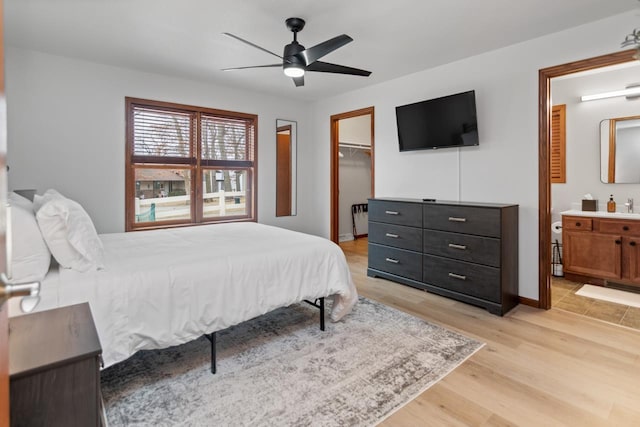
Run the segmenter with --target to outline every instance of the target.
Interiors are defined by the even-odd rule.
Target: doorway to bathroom
[[[613,54],[540,70],[540,203],[539,207],[540,233],[540,290],[539,307],[547,309],[553,307],[627,326],[640,328],[640,308],[625,304],[623,299],[613,302],[589,296],[588,281],[574,276],[564,277],[563,270],[562,212],[572,211],[582,215],[581,199],[592,198],[599,202],[588,202],[585,209],[590,209],[605,210],[606,202],[612,192],[617,194],[619,213],[624,209],[624,202],[640,189],[640,183],[630,186],[612,185],[607,183],[607,171],[601,171],[601,163],[605,169],[607,161],[601,160],[609,149],[607,144],[600,146],[600,123],[614,117],[628,116],[634,105],[622,99],[588,102],[581,102],[581,96],[603,91],[606,87],[617,86],[637,73],[639,64],[632,57],[634,50]]]

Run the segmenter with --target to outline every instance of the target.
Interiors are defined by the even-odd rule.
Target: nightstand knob
[[[581,224],[580,222],[576,222],[575,224],[578,228],[579,226],[580,228]]]
[[[615,240],[615,244],[619,245],[620,243],[621,245],[621,240]]]
[[[634,241],[632,241],[628,244],[631,246],[636,246],[636,242]]]
[[[629,229],[629,227],[627,226],[623,226],[623,230],[626,231],[630,230]]]

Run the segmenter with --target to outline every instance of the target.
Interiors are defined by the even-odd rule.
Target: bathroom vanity
[[[612,282],[633,286],[640,287],[640,214],[628,213],[586,212],[575,210],[562,212],[563,256],[563,270],[566,278],[573,281],[603,285]]]

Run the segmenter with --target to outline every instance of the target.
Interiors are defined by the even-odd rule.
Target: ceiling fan
[[[263,65],[228,68],[222,70],[225,71],[256,68],[282,67],[285,75],[292,77],[296,87],[304,85],[304,73],[308,71],[343,74],[363,76],[369,76],[371,72],[365,70],[319,61],[319,59],[350,42],[352,38],[345,34],[340,35],[307,49],[297,41],[297,33],[305,27],[304,19],[292,17],[285,20],[287,28],[293,32],[293,41],[289,44],[285,45],[283,55],[281,56],[264,48],[230,33],[223,34],[277,57],[281,59],[282,63]]]

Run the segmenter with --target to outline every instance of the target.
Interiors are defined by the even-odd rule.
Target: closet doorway
[[[374,197],[374,106],[331,116],[330,122],[331,128],[331,181],[330,226],[331,240],[337,243],[341,240],[350,240],[357,236],[366,235],[366,223],[362,223],[366,209],[367,197]],[[352,214],[352,206],[355,206],[355,218]],[[354,217],[359,229],[353,226]]]

